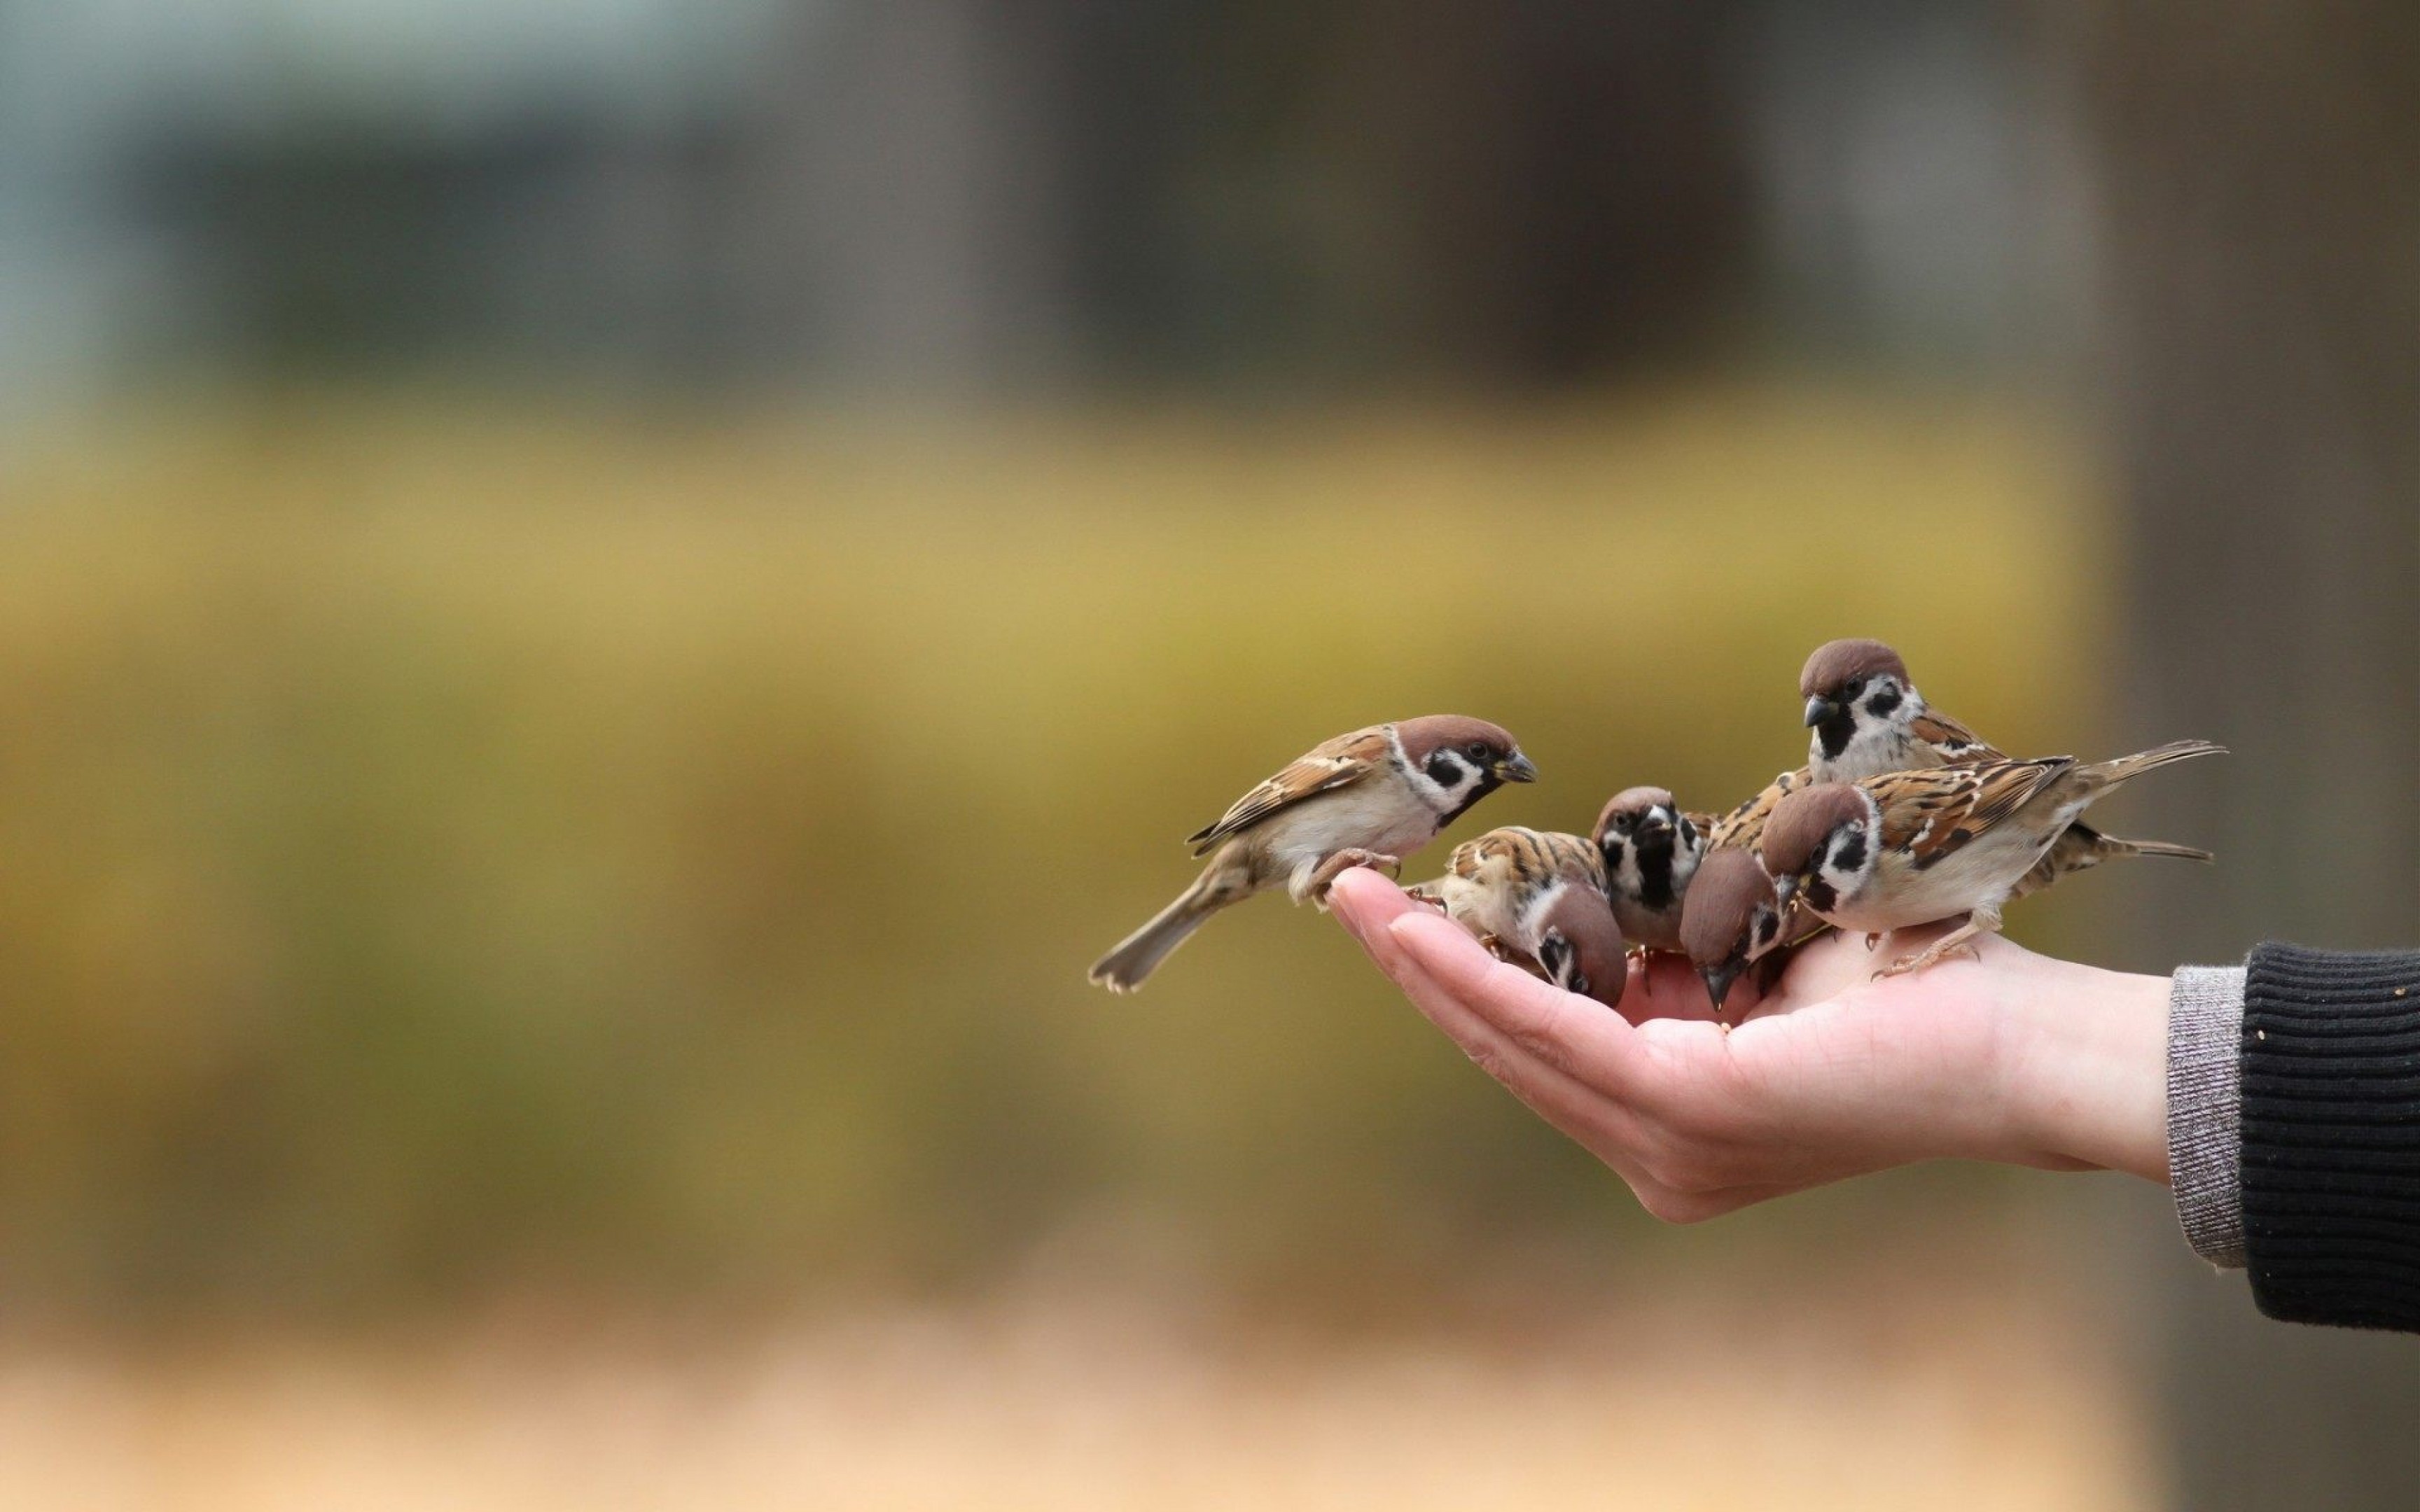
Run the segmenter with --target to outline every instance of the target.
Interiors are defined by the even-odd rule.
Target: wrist
[[[2037,957],[2040,971],[2012,984],[2001,1021],[2013,1028],[2005,1044],[2004,1082],[2017,1159],[2024,1164],[2053,1167],[2092,1167],[2125,1171],[2164,1185],[2169,1182],[2165,1085],[2168,979],[2104,970]]]

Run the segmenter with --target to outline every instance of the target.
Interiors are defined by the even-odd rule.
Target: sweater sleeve
[[[2167,1039],[2166,1097],[2169,1169],[2179,1220],[2195,1253],[2215,1265],[2241,1270],[2244,1265],[2239,1064],[2244,1011],[2245,968],[2180,967],[2172,978]]]
[[[2420,1331],[2420,952],[2336,953],[2267,943],[2248,961],[2240,1043],[2242,1219],[2245,1253],[2255,1301],[2268,1316],[2290,1321]]]

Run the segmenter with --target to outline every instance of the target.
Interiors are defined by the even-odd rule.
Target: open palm
[[[1997,937],[1983,938],[1977,959],[1954,958],[1917,974],[1873,981],[1875,967],[1925,937],[1907,931],[1875,955],[1857,938],[1832,935],[1801,950],[1771,994],[1724,1026],[1686,963],[1660,958],[1633,980],[1618,1013],[1493,959],[1464,931],[1367,870],[1344,875],[1330,897],[1338,918],[1410,999],[1483,1069],[1618,1173],[1656,1216],[1687,1223],[1845,1177],[1933,1157],[1989,1159],[2057,1169],[2117,1167],[2164,1182],[2164,979],[2128,976],[2042,957]]]

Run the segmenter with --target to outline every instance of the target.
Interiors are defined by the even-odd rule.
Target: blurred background
[[[2018,939],[2143,970],[2234,958],[2268,935],[2341,946],[2420,943],[2420,12],[2397,4],[1466,0],[0,0],[0,1453],[28,1506],[1510,1507],[1606,1493],[1639,1507],[2397,1506],[2413,1478],[2412,1344],[2272,1326],[2183,1245],[2164,1194],[2114,1178],[1924,1167],[1673,1230],[1460,1059],[1323,919],[1267,901],[1227,918],[1132,1000],[1086,988],[1084,965],[1187,880],[1180,837],[1307,745],[1361,722],[1450,708],[1511,725],[1546,774],[1464,823],[1584,825],[1613,789],[1655,780],[1714,809],[1803,759],[1796,669],[1830,636],[1892,639],[1931,697],[2013,748],[2102,753],[2194,733],[2238,754],[2127,800],[2120,826],[2218,848],[2220,869],[2108,868],[2018,912]]]

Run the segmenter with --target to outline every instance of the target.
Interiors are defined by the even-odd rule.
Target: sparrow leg
[[[1326,906],[1326,895],[1336,879],[1345,871],[1357,866],[1367,866],[1386,870],[1392,876],[1400,876],[1402,861],[1397,856],[1353,847],[1341,850],[1328,856],[1314,872],[1302,893],[1324,911]]]
[[[1954,952],[1962,950],[1971,956],[1980,956],[1973,941],[1982,935],[1997,932],[2002,924],[1997,907],[1978,907],[1970,913],[1965,922],[1920,953],[1901,958],[1874,973],[1874,980],[1915,972],[1933,964]]]

